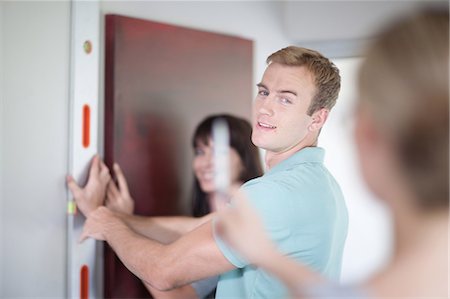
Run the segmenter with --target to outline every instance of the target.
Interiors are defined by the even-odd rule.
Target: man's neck
[[[266,170],[269,170],[276,165],[292,156],[293,155],[303,149],[307,147],[313,147],[317,146],[317,142],[313,142],[315,143],[301,143],[285,151],[281,152],[266,151],[265,158],[265,162]]]

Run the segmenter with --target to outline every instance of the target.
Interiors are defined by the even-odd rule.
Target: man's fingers
[[[79,238],[78,242],[81,243],[88,238],[89,238],[89,236],[86,229],[86,224]]]
[[[89,173],[90,177],[97,176],[99,173],[100,165],[99,156],[96,154],[93,158],[91,164],[90,171]]]
[[[127,183],[120,166],[116,163],[115,162],[113,167],[118,181],[120,192],[124,193],[129,196],[129,192]]]
[[[108,168],[104,162],[103,160],[99,159],[100,169],[102,172],[108,170]]]
[[[108,188],[107,192],[108,194],[108,198],[113,199],[114,199],[120,195],[118,190],[114,182],[112,181],[110,181],[109,185],[108,183]]]
[[[66,177],[66,181],[68,185],[72,183],[73,182],[74,184],[74,179],[72,175],[67,175]]]
[[[72,194],[74,197],[78,197],[78,196],[81,191],[81,189],[77,184],[71,175],[68,175],[66,178],[67,183],[68,187],[72,193]]]
[[[113,181],[110,181],[109,186],[108,184],[109,191],[110,191],[112,195],[119,195],[119,191],[116,185]]]
[[[103,178],[107,178],[109,181],[110,177],[110,173],[108,168],[105,163],[101,160],[100,161],[100,174]]]

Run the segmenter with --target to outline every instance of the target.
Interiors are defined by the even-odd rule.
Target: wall
[[[66,271],[66,192],[64,179],[67,172],[68,135],[69,53],[70,2],[15,2],[2,2],[2,17],[0,21],[3,32],[1,36],[2,53],[1,60],[2,66],[1,95],[3,100],[1,136],[2,147],[1,202],[2,207],[1,224],[2,231],[1,246],[1,259],[2,286],[0,293],[0,298],[29,297],[65,297]]]
[[[340,70],[341,78],[341,91],[335,107],[332,110],[319,139],[319,145],[325,148],[327,152],[325,159],[325,163],[340,185],[345,196],[349,215],[349,229],[344,254],[341,281],[346,284],[364,280],[376,271],[382,265],[386,263],[390,256],[392,247],[391,220],[386,208],[380,200],[371,195],[362,179],[361,173],[358,165],[356,149],[353,139],[353,114],[356,97],[356,86],[357,72],[362,60],[361,58],[349,58],[347,59],[337,59],[333,61]]]

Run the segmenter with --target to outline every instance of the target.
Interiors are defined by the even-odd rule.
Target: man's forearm
[[[212,237],[212,228],[210,223],[206,223],[172,243],[168,245],[163,244],[138,234],[129,227],[121,219],[116,217],[106,208],[95,213],[85,226],[85,235],[107,241],[127,268],[142,280],[159,290],[167,290],[228,271],[234,268],[232,264],[228,262],[219,250]]]
[[[165,260],[161,258],[164,254],[165,245],[145,237],[137,233],[129,227],[123,222],[119,220],[113,227],[108,228],[107,232],[105,235],[106,240],[127,268],[138,277],[153,287],[159,289],[165,289],[167,281],[164,276],[166,272],[164,268]]]
[[[119,217],[131,228],[137,233],[162,243],[164,244],[168,244],[173,242],[183,235],[211,219],[211,214],[203,217],[196,218],[183,216],[151,217],[147,217],[132,215],[118,214]]]
[[[155,299],[197,299],[199,298],[195,290],[192,286],[191,284],[190,284],[176,288],[172,290],[166,291],[161,291],[154,288],[150,285],[144,282],[144,286],[145,285],[147,289]]]

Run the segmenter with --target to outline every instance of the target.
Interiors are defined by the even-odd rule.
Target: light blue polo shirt
[[[339,280],[344,245],[347,234],[348,222],[347,208],[340,187],[324,165],[324,149],[317,147],[307,147],[285,160],[276,165],[262,176],[245,183],[242,188],[262,218],[266,230],[284,254],[309,266],[333,280]],[[215,298],[287,298],[288,290],[274,277],[247,262],[225,244],[215,233],[214,235],[217,245],[224,255],[237,269],[223,274],[220,278]]]

